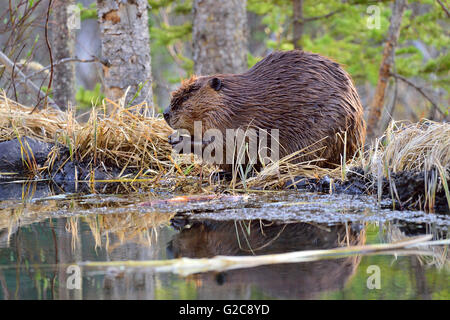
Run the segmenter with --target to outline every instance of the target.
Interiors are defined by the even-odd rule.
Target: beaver
[[[207,76],[195,76],[183,81],[181,87],[172,93],[170,105],[164,113],[164,118],[172,129],[186,129],[193,138],[194,132],[194,122],[199,121],[202,126],[202,133],[213,128],[223,132],[224,138],[226,129],[249,128],[247,127],[262,128],[268,131],[278,128],[279,154],[280,158],[300,150],[302,155],[291,160],[297,162],[321,159],[313,164],[325,167],[335,167],[341,163],[344,153],[347,159],[351,159],[359,148],[363,146],[365,137],[365,123],[363,117],[363,109],[357,92],[350,76],[338,63],[318,54],[297,50],[272,52],[243,74],[219,74]],[[169,137],[169,141],[174,147],[183,140]],[[223,164],[222,169],[230,171],[230,165]]]

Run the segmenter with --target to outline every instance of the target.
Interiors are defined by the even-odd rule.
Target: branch
[[[437,1],[442,8],[445,12],[448,18],[449,16],[450,18],[450,13],[449,11],[443,3],[439,0],[437,0]]]
[[[49,0],[48,5],[46,16],[45,28],[44,31],[46,43],[49,52],[50,64],[51,68],[50,75],[50,79],[49,79],[47,92],[45,96],[45,105],[50,97],[49,98],[49,93],[51,89],[52,85],[53,75],[53,60],[51,48],[49,41],[48,34],[48,27],[50,11],[52,4],[52,0]],[[34,107],[30,113],[31,114],[36,110],[39,104],[39,103]]]
[[[312,17],[306,18],[298,22],[306,22],[315,21],[321,19],[325,19],[330,17],[337,13],[342,12],[344,9],[341,8],[324,15]]]
[[[65,58],[53,63],[53,67],[64,63],[73,62],[90,63],[97,62],[101,62],[98,58],[94,57],[93,58],[88,60],[84,59],[80,59],[75,57],[76,58]],[[51,69],[52,66],[50,65],[45,67],[29,75],[24,79],[20,80],[20,82],[22,82],[28,79],[32,78],[37,75],[49,69]]]
[[[342,8],[339,8],[324,15],[306,18],[297,20],[297,22],[303,23],[305,22],[309,22],[328,18],[334,15],[335,14],[342,12],[346,9]],[[375,3],[386,2],[390,0],[373,0],[375,1],[370,1],[358,3],[358,1],[356,1],[353,3],[350,2],[349,4],[352,5],[364,4],[366,5],[371,3]],[[441,0],[436,0],[439,1]]]
[[[6,69],[7,70],[11,73],[13,73],[13,70],[16,69],[17,74],[24,79],[24,84],[27,88],[32,90],[36,93],[37,93],[39,99],[41,99],[41,96],[45,97],[47,95],[43,91],[32,82],[30,80],[26,79],[27,77],[21,70],[16,67],[15,66],[13,62],[1,51],[0,52],[0,60],[4,65]],[[50,106],[54,109],[60,112],[62,112],[55,102],[49,97],[48,96],[48,101]]]
[[[404,82],[415,89],[426,99],[432,104],[433,108],[439,112],[442,116],[446,117],[447,115],[444,114],[444,113],[432,99],[424,92],[423,88],[417,86],[409,80],[406,78],[398,74],[394,73],[390,73],[390,77],[391,76]]]

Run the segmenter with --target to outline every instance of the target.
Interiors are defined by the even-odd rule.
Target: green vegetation
[[[369,28],[368,24],[372,13],[368,8],[375,3],[366,0],[355,0],[348,3],[336,0],[326,1],[305,0],[303,4],[304,25],[301,43],[303,50],[319,53],[343,64],[357,84],[376,85],[386,35],[390,24],[391,2],[383,1],[376,3],[380,13],[379,28]],[[450,84],[448,73],[450,66],[448,22],[445,13],[437,2],[432,0],[410,1],[402,22],[399,42],[395,52],[395,73],[406,78],[416,78],[421,79],[434,88],[441,88],[446,91],[444,99],[448,99]],[[175,84],[193,74],[194,64],[191,55],[192,23],[192,0],[149,0],[149,26],[151,41],[151,49],[154,78],[164,83],[153,83],[154,87]],[[247,9],[250,14],[255,15],[257,23],[249,23],[249,41],[262,44],[266,50],[248,53],[248,66],[252,66],[271,50],[293,50],[293,9],[292,0],[247,0]],[[80,89],[76,99],[82,106],[90,106],[92,97],[99,97],[97,88],[92,92]],[[96,8],[95,3],[87,8],[79,4],[82,19],[96,19]],[[440,106],[441,111],[448,115],[448,107]],[[422,110],[414,110],[419,114],[424,114]],[[157,93],[155,104],[159,106]],[[172,66],[177,66],[178,71]]]
[[[327,1],[319,1],[305,0],[303,5],[305,24],[302,45],[305,50],[319,53],[332,58],[346,66],[348,71],[357,82],[368,81],[372,84],[376,84],[384,39],[389,26],[389,18],[391,13],[390,2],[380,2],[376,4],[380,9],[380,28],[368,29],[367,24],[369,15],[366,11],[373,1],[354,1],[347,3],[335,0]],[[450,63],[447,49],[450,44],[445,13],[436,1],[427,0],[423,1],[410,1],[410,7],[404,15],[399,42],[399,47],[396,51],[396,68],[398,73],[406,77],[418,76],[430,81],[437,86],[443,86],[447,91],[450,86],[448,72]],[[291,0],[248,0],[247,10],[261,18],[262,27],[251,33],[250,37],[264,42],[268,50],[293,50],[292,35],[293,12]],[[191,13],[192,1],[168,0],[149,0],[153,16],[151,30],[152,42],[158,46],[168,46],[189,41],[192,30],[191,21],[176,25],[169,25],[163,22],[156,23],[158,12],[163,9],[166,14],[187,15]],[[419,40],[426,45],[441,52],[436,58],[424,57],[423,53],[414,45]],[[256,57],[249,53],[249,67],[262,57]],[[184,68],[189,74],[192,70],[188,63]],[[188,59],[180,53],[176,59]],[[431,74],[438,76],[430,79]]]
[[[83,87],[79,87],[77,92],[76,95],[76,100],[78,104],[78,108],[83,109],[89,108],[93,106],[94,105],[99,105],[101,102],[105,97],[103,93],[101,91],[101,84],[99,83],[98,82],[93,90],[88,90]]]

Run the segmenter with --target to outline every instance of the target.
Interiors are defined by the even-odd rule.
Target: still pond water
[[[219,272],[206,272],[183,276],[168,272],[158,272],[151,268],[106,266],[102,268],[77,267],[77,263],[89,261],[162,260],[184,257],[196,258],[213,257],[219,255],[239,256],[334,248],[340,246],[392,242],[408,236],[432,234],[434,239],[448,239],[449,215],[432,214],[421,212],[403,212],[380,208],[372,198],[292,192],[280,193],[257,193],[220,199],[189,202],[169,202],[162,200],[172,198],[174,194],[140,189],[129,190],[126,194],[112,190],[103,190],[101,194],[69,192],[44,184],[0,183],[0,299],[449,299],[450,275],[449,260],[446,246],[427,248],[434,256],[401,255],[396,254],[352,256],[346,258],[270,265]],[[379,272],[379,289],[370,278],[375,267]]]

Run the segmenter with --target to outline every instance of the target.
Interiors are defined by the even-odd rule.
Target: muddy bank
[[[53,148],[53,144],[46,143],[32,138],[24,137],[23,138],[0,142],[0,172],[14,172],[22,174],[30,170],[27,165],[31,165],[34,163],[41,166],[47,161],[48,155]]]
[[[431,210],[442,213],[450,213],[448,201],[439,174],[436,169],[423,172],[404,171],[399,173],[390,173],[390,179],[383,177],[381,184],[382,189],[381,198],[392,200],[394,209],[403,210]],[[345,181],[331,179],[327,176],[321,179],[310,179],[303,177],[296,177],[293,182],[287,183],[286,188],[325,193],[342,193],[356,195],[371,195],[378,196],[378,184],[376,179],[371,173],[366,173],[360,168],[355,168],[347,174],[347,180]],[[427,188],[426,184],[431,185],[433,181],[437,181],[436,187],[436,191],[434,199],[426,199],[425,195]],[[447,180],[447,185],[450,186],[450,180]]]
[[[0,142],[0,180],[16,180],[20,177],[31,179],[37,178],[51,181],[71,191],[77,190],[77,186],[73,182],[99,180],[109,180],[117,178],[120,174],[138,174],[130,170],[122,172],[122,168],[108,167],[104,165],[94,166],[90,163],[77,162],[76,160],[71,160],[69,148],[27,137]],[[390,179],[383,178],[381,183],[382,189],[381,195],[382,199],[391,199],[395,209],[404,210],[408,209],[417,210],[434,211],[442,213],[449,213],[449,207],[444,188],[437,170],[433,169],[426,172],[415,172],[407,171],[390,174]],[[365,173],[361,168],[354,168],[347,175],[347,180],[343,181],[330,179],[326,176],[320,179],[313,179],[302,177],[297,177],[285,185],[284,189],[295,189],[313,192],[359,195],[378,195],[377,188],[377,180],[369,173]],[[433,181],[436,188],[435,196],[431,198],[426,196],[427,185],[433,185]],[[5,173],[14,173],[14,175],[5,175]],[[450,180],[447,180],[447,185],[450,185]],[[53,153],[53,157],[48,156]]]
[[[37,140],[29,137],[21,137],[23,138],[0,142],[0,180],[14,180],[19,178],[30,179],[46,179],[54,182],[63,184],[69,182],[95,179],[96,180],[105,180],[112,179],[118,176],[122,169],[113,167],[93,166],[89,163],[79,162],[75,160],[71,160],[70,151],[67,147]],[[53,152],[55,157],[50,156]]]

